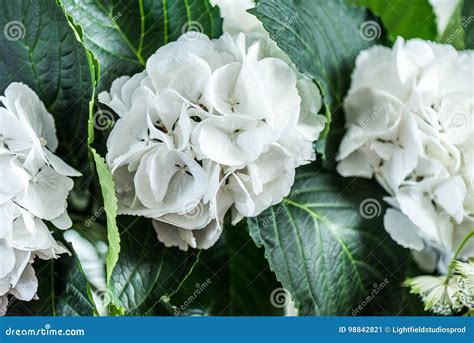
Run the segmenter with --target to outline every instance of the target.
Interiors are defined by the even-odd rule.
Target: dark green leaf
[[[171,299],[171,303],[176,307],[170,311],[176,315],[265,315],[282,315],[284,301],[279,302],[274,299],[275,306],[271,303],[272,292],[282,287],[275,278],[274,274],[270,269],[267,261],[264,257],[264,251],[256,247],[248,233],[247,226],[243,223],[235,227],[228,226],[224,229],[223,234],[215,246],[208,250],[201,252],[198,263],[177,293]]]
[[[92,297],[87,280],[83,272],[79,261],[72,248],[68,247],[74,256],[62,255],[59,259],[46,261],[37,259],[33,265],[35,269],[38,280],[38,294],[39,300],[34,300],[30,302],[24,302],[11,300],[13,303],[9,310],[8,315],[15,315],[54,316],[91,316],[97,313],[95,306],[91,300]]]
[[[474,1],[470,0],[465,0],[463,9],[462,14],[462,25],[464,29],[465,33],[465,49],[474,49]]]
[[[420,297],[417,295],[410,293],[410,287],[403,287],[402,292],[402,308],[397,315],[408,316],[428,316],[433,314],[424,310],[424,305]],[[416,264],[414,259],[407,264],[406,279],[416,277],[422,275],[426,275],[427,273],[419,268]]]
[[[384,25],[387,29],[390,38],[393,40],[400,36],[406,39],[415,38],[420,38],[428,40],[435,40],[437,36],[436,16],[429,0],[351,0],[352,2],[370,9],[375,14],[380,17]]]
[[[2,11],[0,18],[0,27],[3,33],[0,37],[0,94],[13,81],[23,82],[35,90],[48,109],[55,117],[59,146],[58,154],[64,158],[70,164],[81,171],[86,175],[90,175],[90,168],[87,156],[87,135],[88,105],[92,95],[93,87],[90,60],[83,47],[77,38],[60,6],[54,1],[0,0],[0,7]]]
[[[221,20],[217,8],[212,8],[208,0],[169,0],[165,1],[145,0],[130,1],[116,0],[62,0],[63,4],[75,23],[81,26],[86,47],[94,53],[101,66],[99,90],[107,89],[115,78],[124,75],[131,75],[144,69],[147,58],[161,46],[176,39],[184,32],[190,29],[201,31],[213,37],[219,36],[221,29]]]
[[[121,242],[121,249],[119,258],[111,277],[110,287],[113,295],[113,303],[127,315],[145,315],[153,310],[157,303],[164,297],[169,297],[175,292],[194,266],[198,257],[195,251],[184,252],[174,248],[167,248],[158,241],[150,219],[138,217],[119,216],[117,222],[120,228]]]
[[[367,20],[366,11],[348,5],[345,0],[314,0],[310,1],[294,0],[260,0],[254,10],[249,10],[260,19],[266,29],[282,50],[286,52],[302,73],[314,79],[321,85],[326,103],[330,105],[331,113],[339,107],[350,82],[350,77],[356,56],[362,50],[377,42],[377,37],[369,41],[363,39],[363,35],[359,33],[362,26]]]
[[[302,315],[345,315],[353,313],[360,314],[377,312],[392,313],[397,311],[400,304],[391,304],[385,308],[380,299],[393,292],[388,289],[395,286],[395,294],[404,278],[404,264],[409,261],[406,251],[395,244],[386,233],[383,226],[383,194],[372,182],[353,179],[347,179],[319,171],[311,167],[299,170],[292,192],[282,203],[267,210],[259,216],[250,220],[251,234],[257,244],[264,246],[270,265],[285,288],[290,291]],[[401,297],[390,296],[388,300],[396,303]]]

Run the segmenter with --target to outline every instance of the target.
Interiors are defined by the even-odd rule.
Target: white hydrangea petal
[[[183,108],[189,107],[189,103],[185,102],[177,91],[173,89],[165,89],[161,93],[157,95],[156,100],[153,104],[153,107],[149,109],[149,113],[153,114],[153,119],[157,120],[158,119],[162,122],[165,127],[169,132],[173,131],[173,127],[179,118],[183,111]],[[152,111],[155,110],[156,114]]]
[[[174,226],[170,224],[164,223],[158,220],[153,220],[153,226],[157,235],[158,240],[163,243],[167,247],[177,247],[181,250],[186,251],[190,248],[188,247],[196,248],[197,246],[196,241],[193,235],[193,231]]]
[[[246,186],[252,199],[255,204],[255,208],[252,216],[256,216],[269,207],[281,202],[284,197],[288,195],[293,184],[295,175],[294,162],[292,158],[284,148],[275,145],[271,147],[269,151],[265,153],[254,163],[248,165],[249,177],[250,181],[241,176],[243,182]]]
[[[298,93],[301,99],[300,112],[296,129],[304,138],[311,142],[317,140],[320,134],[324,130],[326,123],[326,117],[317,113],[321,112],[322,100],[320,92],[317,86],[311,79],[304,78],[297,81],[297,87]]]
[[[231,193],[234,201],[234,205],[237,211],[242,215],[246,217],[251,217],[255,213],[255,209],[256,205],[249,192],[245,186],[243,179],[248,182],[251,179],[246,175],[238,173],[232,173],[228,179],[228,183],[226,187]]]
[[[23,272],[30,261],[31,255],[30,251],[25,251],[17,249],[14,249],[15,257],[15,265],[13,269],[8,278],[10,283],[11,287],[15,287],[18,282],[20,279]]]
[[[55,244],[55,240],[50,233],[45,223],[40,219],[32,215],[24,210],[22,216],[17,219],[13,224],[13,233],[11,239],[11,243],[15,248],[31,251],[46,249]]]
[[[291,155],[289,155],[288,151],[277,145],[272,145],[268,151],[260,156],[257,160],[247,165],[248,172],[252,182],[254,192],[258,194],[262,192],[265,184],[269,183],[277,179],[288,170],[294,170],[294,161]]]
[[[418,234],[419,230],[410,220],[409,218],[400,211],[389,208],[386,212],[384,216],[384,225],[386,230],[389,234],[393,240],[394,240],[400,245],[406,248],[409,248],[417,251],[421,251],[424,247],[424,243]]]
[[[48,162],[55,171],[64,176],[74,177],[78,177],[83,175],[78,171],[63,161],[62,159],[55,155],[47,149],[44,150]]]
[[[56,135],[56,130],[53,117],[46,109],[44,105],[31,88],[24,84],[14,82],[9,85],[5,91],[5,96],[14,107],[9,109],[18,116],[21,122],[25,123],[25,127],[33,139],[42,139],[47,147],[53,152],[57,149],[58,143]]]
[[[258,114],[262,117],[264,112],[263,107],[257,104],[258,108],[252,107],[253,104],[251,95],[255,96],[259,91],[252,79],[246,79],[242,72],[242,63],[234,62],[221,67],[215,71],[212,75],[206,95],[210,100],[212,106],[222,114],[227,115],[237,114],[238,115],[247,115],[249,107],[253,110],[252,115]]]
[[[4,278],[11,272],[15,265],[15,256],[13,248],[10,246],[6,240],[0,239],[0,256],[2,257],[0,261],[0,279]]]
[[[210,210],[209,205],[204,205],[201,201],[195,206],[189,206],[185,203],[183,207],[179,212],[175,213],[169,213],[165,214],[158,219],[161,221],[185,229],[192,230],[196,230],[201,229],[208,225],[211,221],[213,219]]]
[[[61,214],[61,215],[56,218],[52,219],[51,222],[55,227],[61,230],[65,230],[71,228],[72,224],[73,224],[71,219],[68,214],[66,210]]]
[[[146,118],[147,114],[145,108],[141,107],[144,104],[139,104],[137,108],[115,124],[107,142],[107,162],[113,167],[118,165],[117,159],[126,155],[129,154],[137,155],[137,158],[141,157],[147,150],[149,146],[148,141],[149,137],[147,133],[148,127]]]
[[[17,158],[11,155],[0,155],[0,164],[1,176],[2,178],[0,184],[0,204],[5,202],[11,199],[18,194],[26,189],[28,185],[29,176],[27,172],[23,169],[19,163]]]
[[[32,145],[32,137],[29,135],[24,123],[21,122],[20,119],[4,108],[0,106],[0,143],[4,142],[3,143],[7,145],[9,150],[17,153],[21,152],[25,153]]]
[[[453,246],[457,248],[464,238],[471,232],[474,225],[474,218],[464,218],[464,220],[457,226],[453,232]],[[459,259],[466,259],[471,258],[474,254],[474,240],[470,240],[465,243],[459,254]]]
[[[183,212],[183,208],[193,208],[201,199],[205,193],[207,188],[207,176],[204,170],[190,157],[183,153],[176,150],[166,151],[164,148],[150,154],[141,164],[135,178],[135,185],[138,197],[143,204],[150,208],[156,208],[158,213],[162,214],[176,212]]]
[[[9,201],[3,204],[0,204],[0,223],[3,223],[0,226],[0,239],[8,238],[11,234],[12,230],[12,224],[15,218],[19,216],[20,212],[17,205],[12,202],[13,201]]]
[[[193,133],[192,143],[199,146],[199,150],[207,157],[215,162],[229,166],[241,166],[257,158],[264,148],[264,140],[267,135],[265,126],[259,126],[256,120],[248,117],[240,116],[229,116],[227,117],[220,117],[210,118],[203,121],[198,125]]]
[[[30,263],[25,268],[14,288],[10,292],[13,296],[19,300],[25,301],[29,301],[33,299],[36,294],[38,286],[38,280],[35,274],[35,272]]]
[[[23,207],[39,217],[48,220],[56,218],[63,213],[67,205],[66,199],[74,184],[70,178],[59,174],[50,167],[45,165],[37,174],[33,176],[29,183],[27,190],[22,197],[18,199],[18,203]]]
[[[435,187],[433,194],[435,202],[444,209],[447,213],[453,217],[458,225],[462,220],[464,215],[463,204],[465,198],[466,192],[466,186],[461,176],[454,176],[441,182]]]
[[[356,66],[353,72],[351,86],[348,93],[350,95],[360,89],[367,88],[381,90],[394,95],[400,99],[405,99],[408,95],[409,91],[402,82],[394,63],[395,58],[390,48],[377,45],[361,52],[356,59]]]
[[[256,94],[252,95],[253,99],[261,101],[265,106],[265,118],[268,124],[275,130],[280,131],[291,130],[297,124],[300,111],[300,104],[301,100],[296,87],[296,76],[293,70],[285,63],[281,59],[275,58],[266,58],[256,62],[251,59],[248,59],[249,68],[260,88],[263,98],[259,100]]]
[[[449,237],[452,231],[452,225],[447,221],[441,230],[439,223],[442,219],[437,213],[429,196],[426,196],[423,189],[417,189],[413,187],[402,187],[397,194],[397,199],[400,205],[402,212],[407,215],[414,224],[422,230],[427,239],[439,242],[444,246],[450,248],[452,243],[445,238]]]
[[[199,58],[196,58],[175,73],[169,83],[168,87],[174,90],[189,102],[196,103],[199,101],[205,92],[208,81],[211,76],[211,69],[208,63]]]
[[[147,76],[146,70],[131,76],[124,76],[120,77],[113,81],[111,87],[110,92],[101,92],[98,96],[99,102],[104,103],[115,111],[119,116],[123,116],[131,109],[132,105],[132,99],[135,89],[139,87]]]
[[[163,149],[160,149],[155,152],[148,153],[141,161],[136,174],[134,181],[137,196],[146,207],[152,208],[156,206],[158,202],[162,201],[164,198],[168,189],[169,183],[176,172],[176,167],[171,165],[159,166],[162,168],[153,169],[153,172],[157,174],[154,178],[159,180],[158,185],[151,185],[151,166],[154,162],[154,156],[160,154],[163,159],[167,151]]]
[[[6,315],[8,302],[8,297],[7,295],[3,295],[1,296],[0,297],[0,317]],[[0,295],[2,290],[1,286],[0,285]]]
[[[288,133],[276,142],[288,151],[289,151],[294,160],[296,167],[310,163],[316,159],[316,153],[313,145],[313,141],[307,140],[302,136],[301,131],[296,128]]]
[[[217,241],[222,233],[222,228],[218,221],[213,220],[205,227],[201,229],[192,231],[194,236],[196,240],[196,245],[198,249],[208,249],[212,247]]]
[[[374,174],[374,167],[380,164],[380,159],[377,154],[373,151],[366,148],[357,150],[349,155],[338,163],[337,168],[338,173],[344,177],[355,176],[366,178],[371,178]]]
[[[420,251],[412,250],[411,254],[415,262],[420,269],[426,272],[431,273],[435,271],[437,265],[439,252],[432,248],[431,246],[425,245],[424,249]]]
[[[181,109],[181,114],[177,122],[176,127],[174,131],[175,139],[175,146],[177,150],[183,151],[187,149],[189,145],[191,136],[192,127],[191,122],[187,109],[183,106],[182,111]]]

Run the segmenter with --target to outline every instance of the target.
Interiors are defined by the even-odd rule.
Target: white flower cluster
[[[441,315],[451,315],[454,313],[466,310],[469,311],[474,311],[474,260],[466,262],[454,261],[453,268],[454,273],[447,276],[431,276],[425,275],[416,277],[412,279],[408,279],[404,284],[411,288],[411,293],[419,295],[425,305],[425,309]]]
[[[443,261],[452,254],[460,242],[474,228],[474,53],[470,51],[458,52],[453,47],[415,39],[406,42],[398,38],[393,49],[377,46],[364,51],[358,56],[350,90],[344,104],[347,132],[341,144],[338,156],[338,172],[345,176],[374,177],[391,196],[385,200],[393,207],[387,211],[384,219],[386,231],[401,245],[413,249],[418,262],[427,269],[433,269],[439,256]],[[463,258],[474,255],[474,244],[468,243],[459,255]],[[442,262],[438,260],[438,268],[443,269]]]
[[[287,195],[294,181],[295,168],[315,159],[313,144],[325,126],[325,116],[318,115],[321,105],[320,92],[312,81],[298,73],[287,57],[266,37],[240,34],[233,37],[227,34],[216,40],[211,40],[205,35],[189,33],[160,49],[148,59],[145,71],[131,77],[125,76],[114,81],[109,92],[99,94],[99,101],[109,106],[120,116],[109,137],[107,144],[107,162],[113,173],[119,200],[120,214],[139,215],[152,218],[159,239],[167,246],[177,246],[185,251],[188,246],[205,249],[213,245],[220,236],[224,215],[231,208],[234,223],[245,217],[255,216]]]
[[[69,228],[72,224],[67,212],[67,197],[74,184],[70,176],[80,176],[78,172],[66,164],[54,154],[58,144],[53,116],[47,110],[36,94],[27,86],[21,83],[12,83],[5,91],[5,95],[0,97],[3,107],[0,107],[0,168],[1,172],[0,191],[0,316],[5,314],[9,294],[20,300],[28,301],[34,298],[38,284],[32,264],[35,257],[46,259],[56,258],[58,254],[64,253],[68,250],[54,239],[44,221],[49,221],[59,229]]]

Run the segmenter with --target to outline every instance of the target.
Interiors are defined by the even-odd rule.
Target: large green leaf
[[[462,25],[464,29],[465,33],[465,49],[474,49],[474,1],[470,0],[465,0],[463,9],[462,14]]]
[[[420,38],[430,40],[435,40],[438,34],[436,23],[436,17],[433,8],[428,0],[349,0],[361,6],[367,7],[375,14],[380,17],[384,25],[387,29],[390,38],[394,41],[398,35],[407,39],[414,38]]]
[[[90,168],[87,157],[87,137],[88,103],[92,96],[93,86],[89,57],[69,25],[68,21],[60,6],[54,1],[0,0],[0,7],[2,11],[0,18],[0,27],[2,31],[0,38],[0,94],[13,81],[23,82],[36,91],[48,110],[54,115],[59,141],[59,154],[69,163],[80,170],[85,174],[90,175]]]
[[[400,291],[400,284],[404,279],[404,264],[409,261],[407,253],[390,239],[383,227],[383,194],[372,182],[338,177],[316,169],[312,166],[299,170],[292,192],[282,203],[267,210],[259,216],[249,220],[252,236],[257,244],[264,246],[270,265],[285,288],[290,291],[302,315],[346,315],[351,313],[370,296],[375,297],[355,313],[359,314],[379,312],[392,313],[397,311],[397,301],[402,297],[393,294]],[[385,297],[391,304],[383,306],[383,301]]]
[[[108,245],[108,252],[106,258],[107,281],[109,281],[119,257],[120,249],[120,236],[116,220],[117,212],[118,208],[117,203],[117,198],[115,192],[115,185],[110,171],[106,164],[105,160],[98,154],[94,148],[91,148],[91,152],[93,156],[95,163],[103,198],[103,208],[106,213]]]
[[[236,227],[229,226],[224,229],[223,234],[215,246],[208,250],[201,252],[198,263],[177,293],[172,297],[170,303],[175,306],[172,311],[174,315],[277,315],[282,314],[285,303],[285,294],[270,268],[264,256],[264,251],[256,247],[249,234],[244,222]]]
[[[120,228],[121,240],[121,249],[119,258],[111,277],[110,287],[114,304],[126,315],[145,315],[151,313],[159,301],[174,294],[195,264],[198,257],[195,251],[184,252],[174,248],[167,248],[158,241],[150,219],[139,217],[119,216],[117,222]]]
[[[131,75],[144,69],[146,59],[161,46],[176,39],[184,32],[188,30],[196,30],[201,31],[213,37],[218,36],[221,31],[221,20],[217,8],[212,8],[208,0],[168,0],[164,1],[146,0],[129,1],[117,0],[62,0],[67,11],[76,23],[82,27],[85,46],[94,53],[101,66],[99,90],[107,89],[115,78],[124,75]]]
[[[34,300],[30,302],[26,302],[11,300],[12,304],[7,315],[60,316],[91,316],[97,314],[87,280],[83,272],[79,261],[72,248],[68,247],[73,255],[69,256],[63,255],[57,260],[44,261],[37,259],[33,265],[35,269],[38,280],[38,294],[39,300]]]
[[[259,18],[270,35],[289,56],[301,72],[314,79],[321,85],[325,99],[332,111],[338,108],[349,85],[351,72],[357,55],[360,51],[377,42],[377,37],[370,41],[365,40],[359,32],[363,24],[368,20],[365,10],[348,5],[345,0],[314,0],[310,1],[292,0],[273,1],[269,0],[260,0],[251,12]]]

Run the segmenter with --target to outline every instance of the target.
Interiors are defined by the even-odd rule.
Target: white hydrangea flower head
[[[451,45],[443,45],[417,39],[406,41],[398,37],[393,48],[376,46],[360,53],[357,59],[350,89],[344,103],[347,131],[342,141],[338,155],[338,172],[344,176],[374,177],[390,195],[386,200],[392,208],[387,211],[384,220],[386,229],[394,240],[417,253],[417,259],[426,270],[434,266],[433,259],[437,259],[440,271],[446,267],[445,262],[474,224],[474,53],[470,51],[457,52]],[[460,257],[465,258],[474,255],[474,243],[468,243],[462,251]]]
[[[0,182],[0,254],[2,258],[0,262],[0,316],[5,314],[9,295],[28,301],[35,297],[38,284],[32,264],[36,256],[42,259],[57,258],[59,254],[69,252],[60,242],[56,242],[44,220],[49,221],[59,229],[67,229],[73,224],[67,213],[67,196],[73,186],[72,176],[79,176],[80,174],[54,154],[58,146],[53,116],[48,111],[33,90],[21,83],[12,83],[6,88],[4,96],[0,96],[0,166],[2,174]]]
[[[220,235],[225,214],[230,210],[234,224],[244,217],[256,216],[268,207],[280,202],[289,192],[294,181],[295,167],[315,160],[313,143],[324,128],[326,120],[319,112],[321,108],[321,96],[316,85],[298,72],[289,60],[266,35],[254,34],[224,35],[215,40],[193,33],[164,46],[148,59],[145,71],[130,77],[122,77],[114,81],[110,91],[99,94],[99,101],[113,109],[120,116],[108,138],[106,160],[112,171],[118,193],[119,213],[151,217],[159,240],[167,246],[176,246],[186,251],[188,247],[206,249],[212,246]]]

